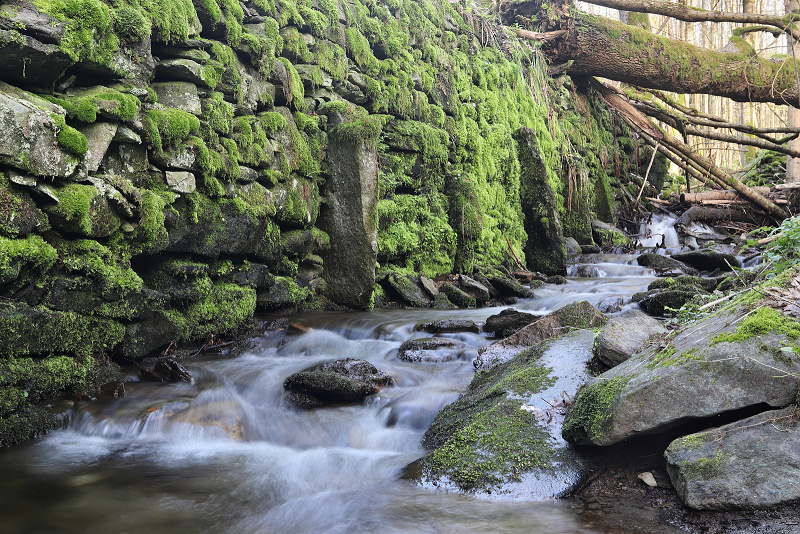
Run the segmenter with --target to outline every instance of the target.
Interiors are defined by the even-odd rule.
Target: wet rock
[[[435,299],[439,293],[439,291],[435,283],[431,280],[423,275],[420,275],[419,280],[420,285],[425,289],[431,297]]]
[[[610,224],[597,220],[591,222],[593,238],[595,242],[608,247],[618,247],[627,245],[630,241],[626,234]]]
[[[795,376],[800,370],[800,363],[783,356],[781,349],[791,343],[785,332],[791,332],[793,322],[786,323],[778,310],[763,307],[743,318],[747,311],[740,310],[721,313],[687,326],[666,344],[650,347],[588,382],[576,398],[564,426],[564,438],[579,444],[610,445],[639,434],[656,433],[697,418],[708,417],[755,406],[784,407],[794,402],[798,391],[798,382]]]
[[[154,370],[156,373],[164,377],[168,382],[179,382],[177,381],[191,382],[191,376],[184,367],[172,358],[165,357],[158,360],[155,365]]]
[[[193,193],[196,189],[196,181],[195,176],[193,173],[185,171],[167,171],[165,174],[165,178],[169,189],[178,193]]]
[[[670,257],[653,253],[645,253],[636,258],[639,266],[651,268],[659,272],[678,272],[695,276],[699,274],[697,270],[686,263]]]
[[[595,342],[594,349],[595,356],[605,365],[612,367],[626,360],[641,348],[649,339],[659,337],[667,333],[666,328],[657,320],[637,311],[631,311],[611,318],[597,337]]]
[[[202,112],[202,105],[197,91],[197,87],[194,83],[188,82],[177,81],[173,82],[163,82],[150,84],[157,96],[157,102],[169,108],[176,108],[199,116]]]
[[[326,363],[319,367],[311,370],[292,374],[284,381],[284,388],[290,391],[308,395],[323,403],[354,402],[359,402],[369,395],[373,395],[383,388],[393,383],[393,379],[387,374],[380,371],[367,361],[348,358]]]
[[[683,305],[695,297],[698,293],[688,290],[667,290],[665,291],[658,291],[650,293],[639,301],[639,306],[649,315],[661,317],[670,316],[674,315],[676,310],[680,309]]]
[[[722,271],[731,271],[733,267],[740,268],[741,264],[737,258],[732,255],[709,250],[696,250],[672,255],[673,259],[680,261],[693,267],[701,271],[714,271],[718,269]]]
[[[557,436],[566,410],[562,396],[569,398],[588,375],[585,364],[591,357],[592,331],[570,333],[556,340],[548,340],[527,349],[513,358],[476,375],[463,395],[440,411],[424,436],[423,443],[431,452],[406,468],[406,476],[434,486],[479,494],[522,496],[535,500],[550,499],[566,491],[580,480],[585,468],[582,457]],[[574,369],[585,369],[575,376]]]
[[[565,237],[564,242],[566,249],[567,254],[581,254],[581,246],[575,238],[571,237]]]
[[[531,314],[512,309],[506,309],[495,315],[488,317],[483,327],[483,331],[495,333],[495,336],[504,338],[511,335],[520,329],[538,320],[541,316]]]
[[[534,295],[532,290],[524,286],[516,280],[509,277],[496,275],[492,275],[487,277],[488,280],[495,289],[499,292],[501,296],[510,296],[522,298],[532,298]]]
[[[84,157],[84,163],[88,172],[93,173],[97,171],[117,131],[117,123],[103,122],[98,122],[83,127],[79,130],[86,138],[88,145],[88,149]]]
[[[768,508],[797,502],[800,498],[800,490],[794,482],[800,479],[800,429],[798,407],[792,406],[779,410],[769,411],[717,428],[680,438],[672,442],[665,452],[668,473],[680,497],[688,507],[698,510],[723,510]]]
[[[462,290],[475,299],[477,303],[484,303],[489,300],[490,296],[489,289],[483,284],[465,275],[459,275],[459,282]]]
[[[524,220],[524,228],[528,236],[524,251],[526,265],[532,270],[552,274],[566,274],[566,249],[562,240],[563,231],[556,196],[548,182],[545,161],[535,131],[523,126],[515,133],[521,166],[520,183],[520,196],[522,212],[528,215]]]
[[[203,78],[203,67],[198,63],[189,59],[168,59],[159,62],[156,68],[156,74],[159,78],[166,79],[189,82],[198,86],[208,87],[207,83]]]
[[[73,174],[80,161],[59,144],[57,136],[58,129],[50,115],[56,107],[49,103],[43,108],[38,103],[39,99],[35,97],[27,98],[25,93],[17,89],[6,89],[4,83],[0,88],[0,130],[3,134],[0,138],[0,162],[38,176],[65,178]]]
[[[481,330],[474,321],[465,319],[444,319],[431,322],[418,324],[415,328],[415,330],[428,332],[434,334],[468,332],[477,333]]]
[[[103,397],[110,399],[115,399],[123,397],[125,394],[125,387],[123,382],[119,380],[116,381],[108,382],[100,386],[100,391]]]
[[[621,297],[609,297],[598,304],[598,309],[601,313],[608,314],[620,312],[624,303],[624,299]]]
[[[391,290],[395,293],[407,304],[416,307],[426,307],[430,305],[431,299],[417,282],[417,277],[392,273],[384,280]]]
[[[4,80],[22,85],[31,85],[39,87],[51,87],[55,81],[59,79],[67,68],[73,64],[72,59],[55,44],[44,42],[28,35],[21,35],[14,29],[10,30],[0,29],[0,69],[3,73]]]
[[[477,370],[485,370],[512,358],[524,349],[551,337],[561,335],[573,329],[593,328],[605,324],[606,319],[595,307],[585,301],[571,303],[549,314],[542,317],[508,337],[490,345],[480,348],[478,358],[473,362]]]
[[[601,252],[601,248],[597,245],[593,244],[583,244],[585,245],[581,245],[581,253],[584,254],[596,254]]]
[[[440,292],[446,295],[451,302],[461,308],[475,307],[477,303],[476,299],[450,283],[444,282],[439,288]]]
[[[427,338],[406,341],[400,346],[398,356],[399,359],[412,362],[441,362],[454,360],[458,358],[461,351],[456,349],[464,346],[454,340],[443,338]]]
[[[553,276],[548,276],[543,282],[558,285],[562,285],[567,283],[567,279],[563,276],[559,275],[551,275]]]
[[[327,157],[330,167],[330,175],[323,189],[328,208],[320,222],[320,228],[328,234],[332,243],[341,243],[347,246],[334,246],[322,254],[325,264],[326,296],[338,304],[361,309],[371,307],[375,280],[375,265],[377,257],[377,223],[378,157],[374,147],[363,140],[355,141],[344,135],[338,135],[336,127],[345,118],[334,114],[329,119],[329,129]]]
[[[439,292],[434,300],[433,308],[440,309],[458,309],[458,307],[449,300],[446,294]]]
[[[121,356],[132,359],[144,357],[166,346],[171,342],[180,339],[182,335],[181,326],[174,322],[172,316],[162,311],[156,310],[145,314],[136,321],[126,326],[124,340],[119,349]]]

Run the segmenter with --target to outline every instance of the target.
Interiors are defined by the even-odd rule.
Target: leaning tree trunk
[[[566,71],[573,76],[599,76],[639,86],[681,93],[703,93],[727,97],[737,101],[770,102],[797,106],[799,96],[794,63],[788,60],[774,61],[758,57],[746,41],[740,36],[733,37],[730,45],[721,51],[713,51],[670,39],[606,18],[585,14],[569,6],[554,4],[548,24],[549,32],[537,34],[523,30],[514,30],[521,37],[541,41],[543,52],[555,63],[570,63]],[[525,2],[503,12],[503,21],[510,26],[517,22],[519,14],[536,15],[531,3]],[[538,20],[548,20],[543,11]],[[524,11],[522,6],[530,7],[529,11]]]

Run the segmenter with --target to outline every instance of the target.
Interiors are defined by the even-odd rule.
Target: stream
[[[241,353],[206,355],[180,361],[193,376],[192,384],[159,384],[127,382],[125,397],[113,401],[79,402],[70,410],[69,425],[32,442],[0,451],[0,533],[345,533],[532,533],[605,532],[603,528],[586,522],[570,499],[533,502],[522,497],[478,497],[422,487],[401,477],[405,466],[425,453],[419,441],[439,410],[456,399],[474,376],[473,360],[479,347],[493,342],[484,334],[443,334],[461,341],[465,347],[453,361],[413,363],[397,359],[398,348],[404,341],[430,335],[413,329],[417,323],[446,318],[467,318],[480,323],[503,308],[487,308],[472,310],[380,310],[362,313],[319,313],[294,316],[291,321],[311,328],[307,333],[292,336],[269,329],[249,340],[248,349]],[[282,385],[286,376],[322,362],[346,357],[366,359],[395,378],[396,386],[386,388],[363,404],[304,411],[287,406]],[[587,300],[597,306],[610,298],[627,297],[644,289],[654,278],[653,272],[636,265],[635,256],[606,254],[578,258],[566,285],[547,285],[535,291],[535,298],[522,300],[512,307],[542,316],[572,301]]]

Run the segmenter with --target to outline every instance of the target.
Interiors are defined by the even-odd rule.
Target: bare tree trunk
[[[786,165],[787,175],[788,182],[800,182],[800,158],[787,157]],[[796,68],[798,60],[800,62],[800,47],[794,39],[787,37],[787,55],[792,61]],[[796,108],[800,106],[799,102],[788,108],[788,116],[787,118],[788,126],[800,126],[800,110]],[[786,14],[800,10],[800,0],[786,0],[785,5]],[[800,150],[800,138],[789,142],[789,147],[796,150]],[[797,14],[799,20],[800,14]]]

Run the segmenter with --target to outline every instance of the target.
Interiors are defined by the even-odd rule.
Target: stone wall
[[[523,45],[508,40],[497,27],[452,2],[304,0],[155,0],[107,4],[98,0],[13,0],[0,5],[0,357],[0,442],[10,443],[43,430],[55,421],[32,404],[49,396],[91,389],[108,376],[105,355],[137,359],[173,342],[234,332],[258,311],[341,306],[371,307],[376,268],[434,275],[472,271],[475,264],[495,265],[505,261],[509,245],[539,270],[562,272],[564,262],[538,266],[538,252],[525,232],[544,224],[555,231],[546,245],[560,247],[558,227],[584,244],[591,241],[590,218],[614,219],[613,181],[629,170],[632,148],[620,123],[610,128],[608,114],[591,94],[565,78],[553,83]],[[522,127],[537,155],[520,158],[514,136]],[[548,188],[547,205],[525,191]],[[535,161],[540,168],[526,170],[520,161]]]

